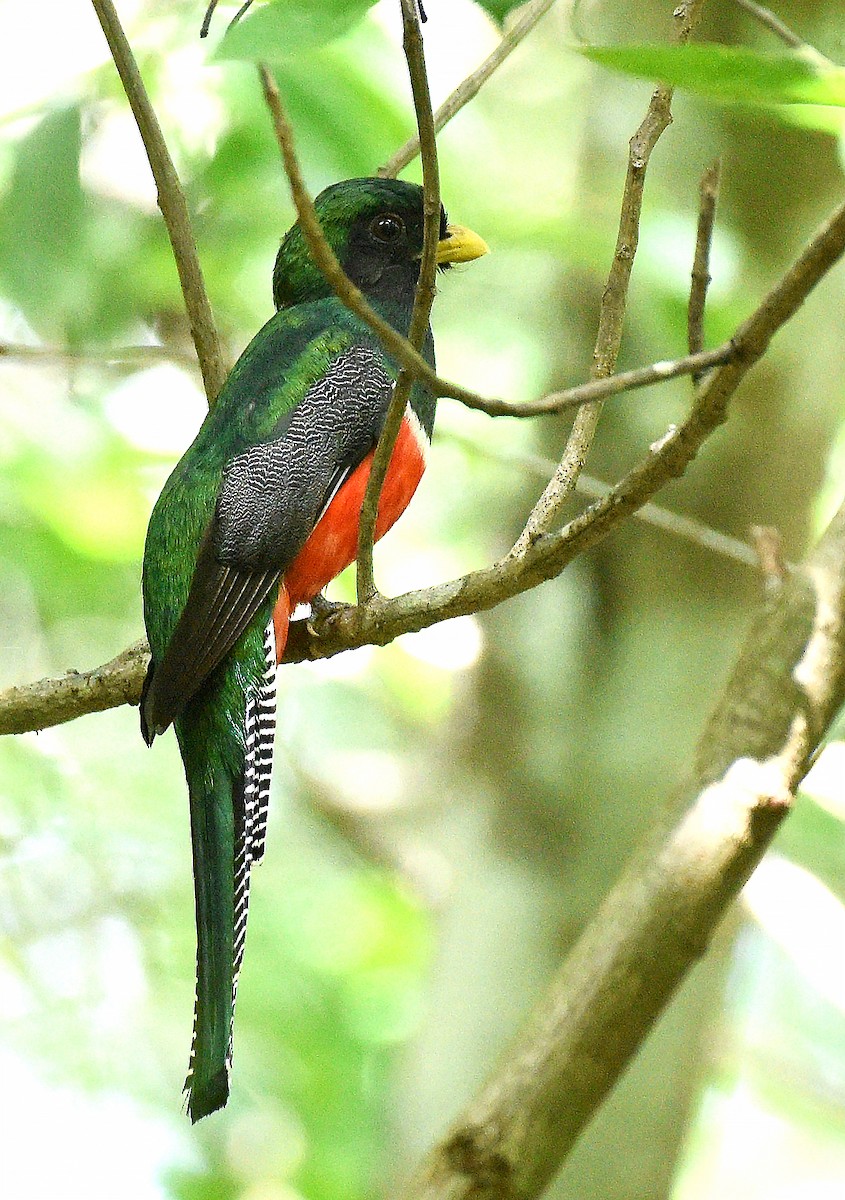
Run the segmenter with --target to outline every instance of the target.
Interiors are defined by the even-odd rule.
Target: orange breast
[[[340,488],[284,577],[275,614],[278,654],[281,659],[289,614],[297,604],[309,601],[354,560],[357,553],[360,512],[374,454],[372,451]],[[424,473],[425,463],[422,431],[417,431],[411,423],[416,417],[406,417],[402,423],[380,497],[375,533],[376,541],[392,526],[408,505]]]

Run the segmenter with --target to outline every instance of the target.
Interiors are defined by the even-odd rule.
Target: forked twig
[[[733,351],[730,342],[698,356],[663,361],[611,377],[593,380],[534,400],[517,403],[497,398],[488,398],[438,376],[408,341],[374,311],[358,288],[347,277],[322,232],[312,199],[305,184],[295,147],[293,132],[275,81],[265,64],[259,70],[266,101],[270,112],[299,222],[313,260],[343,303],[372,329],[390,355],[436,396],[453,398],[468,407],[495,417],[506,416],[525,418],[563,411],[596,400],[660,382],[729,361]]]
[[[628,160],[615,253],[603,294],[591,374],[593,379],[603,379],[613,374],[620,346],[630,278],[638,243],[639,225],[648,162],[658,139],[671,122],[672,88],[661,85],[653,92],[645,117],[630,142]],[[523,556],[534,542],[553,527],[585,464],[595,436],[602,408],[601,401],[579,408],[558,467],[533,509],[511,551],[515,558]],[[704,0],[691,0],[675,9],[675,42],[685,45],[700,17]]]

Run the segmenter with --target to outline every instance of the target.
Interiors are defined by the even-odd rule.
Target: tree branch
[[[521,559],[505,558],[491,566],[437,586],[388,600],[381,597],[367,605],[342,610],[320,626],[319,637],[302,622],[292,625],[285,661],[322,657],[365,644],[386,644],[401,633],[414,632],[451,617],[483,611],[560,573],[572,558],[604,538],[672,478],[681,476],[706,440],[726,419],[730,400],[746,373],[763,355],[775,333],[791,318],[817,283],[845,251],[845,203],[833,212],[792,266],[738,330],[733,340],[734,358],[714,371],[698,391],[688,417],[651,447],[648,456],[615,486],[608,496],[596,502],[557,533],[543,535]]]
[[[730,560],[759,571],[761,567],[761,556],[753,526],[754,545],[716,529],[697,519],[649,502],[634,511],[632,516],[643,523],[662,530]],[[450,442],[474,454],[546,477],[557,467],[552,459],[529,452],[491,447],[451,431],[446,436]],[[612,485],[582,472],[577,480],[575,492],[593,499],[604,499],[613,492]]]
[[[435,134],[439,132],[479,91],[489,78],[526,37],[555,2],[555,0],[532,0],[519,9],[516,19],[493,51],[481,65],[462,81],[437,110],[433,117]],[[409,139],[378,171],[380,177],[394,177],[408,165],[420,152],[420,139],[419,134]]]
[[[699,186],[699,213],[694,257],[688,306],[688,349],[691,354],[700,352],[703,346],[703,324],[707,292],[711,279],[709,268],[712,240],[721,179],[721,160],[717,159],[704,171]],[[700,382],[701,372],[693,373],[693,383]]]
[[[186,199],[156,116],[148,97],[134,57],[111,0],[91,0],[103,30],[144,144],[156,185],[158,203],[168,232],[205,388],[209,403],[213,403],[226,378],[227,369],[207,293],[192,231]]]
[[[651,154],[661,135],[671,122],[672,88],[660,85],[652,94],[645,117],[630,142],[628,160],[615,253],[602,298],[591,376],[596,381],[613,375],[621,342],[630,278],[638,244],[638,234],[647,168]],[[603,405],[603,401],[594,401],[579,408],[558,467],[531,512],[521,533],[510,552],[516,558],[524,556],[536,540],[553,528],[584,467],[595,436]],[[686,44],[699,20],[704,0],[693,0],[674,9],[675,42]]]
[[[733,0],[737,5],[748,13],[756,20],[792,48],[797,49],[804,47],[806,43],[774,13],[769,9],[753,0]]]
[[[530,417],[563,411],[594,400],[709,367],[728,360],[733,350],[728,343],[704,354],[701,358],[669,360],[610,379],[599,379],[532,401],[516,403],[494,398],[487,398],[437,375],[408,341],[374,311],[361,292],[347,277],[322,232],[312,199],[305,184],[295,147],[293,132],[274,78],[265,64],[259,67],[263,90],[282,155],[285,171],[301,228],[312,258],[339,299],[373,330],[388,353],[436,396],[453,398],[466,406],[494,416]]]
[[[579,384],[536,400],[517,404],[479,397],[480,404],[467,405],[492,416],[530,417],[560,413],[596,399],[604,399],[687,375],[703,374],[713,367],[729,361],[733,354],[733,344],[729,341],[713,349],[671,360],[665,360],[616,374],[605,379]],[[59,361],[69,364],[131,365],[145,360],[174,362],[194,369],[198,368],[196,356],[186,352],[182,353],[167,346],[145,345],[98,349],[94,348],[79,352],[60,347],[45,347],[22,344],[0,343],[0,358],[37,362]]]
[[[293,132],[273,76],[266,65],[260,63],[259,71],[265,97],[271,117],[301,229],[313,261],[343,304],[370,327],[396,361],[433,390],[443,384],[411,343],[378,315],[361,292],[347,276],[323,234],[313,201],[305,184],[295,147]],[[438,396],[447,392],[434,391]]]
[[[46,364],[59,363],[69,366],[94,364],[105,367],[115,365],[143,365],[154,362],[173,362],[194,369],[198,366],[196,356],[186,351],[181,352],[169,346],[156,344],[143,344],[109,348],[94,347],[79,352],[70,348],[18,343],[0,343],[0,360],[19,360],[35,364]]]
[[[671,479],[680,476],[715,429],[726,420],[729,402],[744,376],[763,355],[775,333],[792,317],[810,292],[845,251],[845,203],[831,214],[792,266],[738,330],[732,342],[734,355],[700,386],[688,417],[652,447],[647,457],[603,497],[554,535],[542,535],[521,560],[507,559],[454,580],[391,599],[379,597],[367,604],[346,609],[319,623],[319,632],[304,620],[292,623],[284,662],[326,657],[367,644],[384,645],[406,632],[414,632],[451,617],[484,611],[559,574],[573,557],[603,539]],[[65,680],[47,680],[0,692],[0,734],[42,728],[123,702],[137,703],[144,671],[139,664],[124,697],[101,696],[96,677],[101,668],[82,677],[86,684],[80,695],[70,696]],[[53,699],[58,692],[62,698],[60,711],[54,715]]]
[[[436,256],[440,225],[440,187],[435,130],[419,15],[416,0],[401,0],[403,31],[403,47],[407,63],[420,142],[422,149],[424,227],[423,250],[408,339],[417,353],[421,350],[428,326],[435,293]],[[360,514],[357,555],[357,598],[359,603],[369,601],[376,593],[373,570],[373,549],[379,501],[414,380],[410,372],[403,369],[399,374],[373,459]]]
[[[791,805],[794,793],[845,694],[845,508],[841,509],[806,564],[757,615],[730,680],[699,744],[694,775],[681,794],[680,817],[664,817],[564,962],[553,983],[492,1076],[419,1169],[403,1193],[404,1200],[489,1200],[514,1197],[530,1200],[545,1189],[690,969],[706,949],[719,921],[759,861]]]
[[[0,692],[0,734],[17,734],[39,730],[69,721],[85,714],[99,712],[125,704],[137,705],[149,657],[149,650],[146,641],[138,641],[105,664],[87,672],[69,671],[58,679],[48,678],[32,683],[8,688]]]

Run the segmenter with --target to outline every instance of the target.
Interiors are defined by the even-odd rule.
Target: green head
[[[348,180],[330,186],[317,197],[315,206],[324,234],[347,275],[370,299],[411,301],[418,278],[423,241],[423,195],[421,186],[393,179],[363,178]],[[273,278],[274,302],[279,309],[329,296],[333,293],[318,267],[314,265],[298,223],[284,237],[276,261]],[[445,210],[441,207],[437,260],[440,267],[475,258],[488,251],[482,239],[467,229],[448,225]]]

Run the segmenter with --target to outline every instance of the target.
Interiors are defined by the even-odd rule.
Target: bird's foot
[[[328,600],[322,593],[317,593],[310,602],[311,612],[306,624],[309,631],[313,636],[319,636],[325,627],[341,612],[354,606],[347,603]]]

